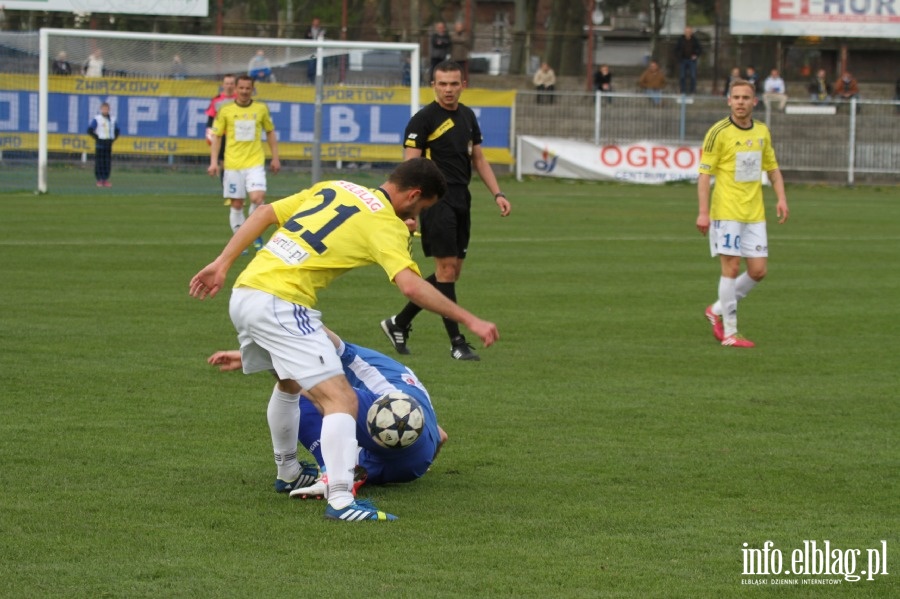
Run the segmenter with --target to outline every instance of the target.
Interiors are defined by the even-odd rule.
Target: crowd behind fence
[[[811,104],[801,100],[789,100],[785,111],[762,103],[755,109],[754,117],[770,126],[774,146],[782,170],[796,175],[795,179],[840,182],[900,183],[900,101],[855,100],[833,104],[834,114],[818,114],[816,110],[804,111]],[[549,137],[560,137],[592,142],[598,146],[643,141],[699,146],[711,124],[730,114],[726,101],[722,96],[684,96],[676,94],[663,94],[658,105],[642,93],[596,93],[558,92],[553,94],[552,103],[538,101],[538,92],[520,91],[517,95],[514,123],[516,134]]]

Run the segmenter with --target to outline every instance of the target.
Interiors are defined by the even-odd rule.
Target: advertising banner
[[[208,17],[208,0],[4,0],[2,5],[5,10],[45,11],[79,13],[143,14],[148,15],[164,15]]]
[[[900,0],[756,0],[752,2],[744,0],[732,0],[730,28],[732,34],[752,35],[806,36],[839,37],[843,38],[866,37],[900,39]]]
[[[50,151],[91,152],[95,144],[85,132],[92,116],[97,113],[102,102],[108,102],[121,130],[121,136],[115,147],[117,153],[177,155],[207,155],[209,150],[205,140],[206,110],[212,97],[218,93],[217,83],[211,81],[71,77],[51,76],[49,86],[48,139]],[[402,161],[402,136],[410,116],[410,89],[405,87],[342,87],[325,87],[323,105],[322,158],[326,160],[363,161]],[[257,97],[268,105],[275,124],[281,159],[312,159],[315,108],[314,88],[269,84],[257,84]],[[36,150],[38,125],[37,76],[5,77],[0,83],[0,150]],[[515,93],[510,91],[467,90],[464,98],[479,118],[484,138],[482,147],[489,161],[501,164],[513,164],[510,146],[510,131]],[[434,100],[432,89],[421,89],[420,106]]]
[[[563,178],[619,181],[652,184],[686,180],[696,181],[701,152],[700,146],[686,146],[668,145],[649,141],[626,144],[611,144],[599,146],[587,142],[556,138],[518,136],[517,175],[537,175]]]

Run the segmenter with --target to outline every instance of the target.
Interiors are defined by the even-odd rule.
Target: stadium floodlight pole
[[[302,48],[315,51],[317,55],[317,85],[322,73],[321,55],[330,50],[338,53],[342,51],[390,50],[410,53],[412,66],[420,64],[421,49],[418,43],[398,42],[367,42],[351,41],[234,37],[226,36],[208,36],[181,34],[168,34],[48,28],[41,28],[39,32],[39,45],[38,144],[38,178],[37,191],[44,194],[47,190],[48,144],[50,36],[76,38],[162,42],[215,45],[244,45],[258,47]],[[410,117],[419,109],[418,85],[420,80],[417,67],[411,70]],[[316,144],[320,144],[323,93],[317,87],[316,100]],[[316,150],[315,155],[321,161],[320,151]],[[398,147],[398,161],[402,156],[402,152]]]

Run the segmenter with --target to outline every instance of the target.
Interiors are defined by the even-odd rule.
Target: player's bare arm
[[[219,176],[219,165],[218,158],[222,140],[222,136],[213,135],[211,136],[210,151],[210,163],[207,170],[210,176]]]
[[[709,204],[711,184],[711,179],[709,175],[701,173],[698,177],[697,187],[698,193],[698,216],[696,222],[696,226],[702,235],[706,235],[710,227],[709,208]]]
[[[412,302],[425,309],[461,323],[481,339],[486,348],[499,339],[499,333],[495,324],[477,317],[446,297],[432,285],[426,281],[410,269],[404,269],[395,276],[394,281],[402,293]]]
[[[474,167],[499,207],[501,217],[505,217],[509,215],[511,210],[511,205],[507,198],[503,195],[499,195],[501,192],[494,173],[479,144],[473,146],[472,157],[472,162]]]
[[[774,169],[767,172],[771,183],[777,197],[776,212],[779,224],[785,223],[789,217],[789,209],[787,203],[786,194],[784,186],[784,180],[780,169]]]
[[[191,296],[201,300],[214,297],[224,285],[228,270],[244,249],[248,247],[255,239],[263,234],[269,226],[279,224],[272,205],[264,204],[257,208],[245,222],[234,234],[218,257],[195,275],[190,281],[189,292]]]
[[[273,130],[267,133],[267,142],[269,146],[271,154],[270,169],[276,175],[279,171],[281,166],[279,156],[276,132]]]

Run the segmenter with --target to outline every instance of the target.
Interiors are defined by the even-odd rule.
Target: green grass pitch
[[[207,354],[236,345],[225,294],[202,303],[188,297],[188,281],[228,240],[227,216],[214,184],[200,175],[137,176],[118,171],[111,191],[56,183],[50,195],[0,194],[0,272],[0,597],[109,597],[629,597],[900,596],[900,408],[898,310],[900,303],[900,199],[896,188],[788,187],[791,221],[770,227],[769,277],[740,305],[741,330],[758,345],[752,351],[720,348],[702,315],[716,293],[718,267],[694,226],[697,194],[691,185],[654,186],[502,180],[514,214],[501,220],[481,183],[474,183],[474,237],[458,291],[461,304],[499,325],[502,339],[475,363],[454,363],[439,318],[425,313],[415,323],[408,363],[428,386],[449,441],[428,476],[411,484],[364,489],[362,494],[401,518],[393,524],[324,522],[322,503],[291,501],[271,490],[274,471],[265,413],[271,378],[218,372],[205,364]],[[377,322],[400,308],[404,300],[376,266],[348,274],[320,296],[327,324],[349,340],[389,352]],[[791,553],[810,540],[861,553],[855,570],[866,569],[866,549],[887,547],[888,574],[851,583],[840,576],[744,576],[744,550],[773,542],[789,570]],[[308,176],[281,172],[273,198],[308,184]],[[364,172],[353,180],[375,186],[379,176]],[[838,580],[839,584],[811,586],[801,579]],[[415,247],[425,275],[431,267]],[[766,191],[770,218],[775,199]]]

